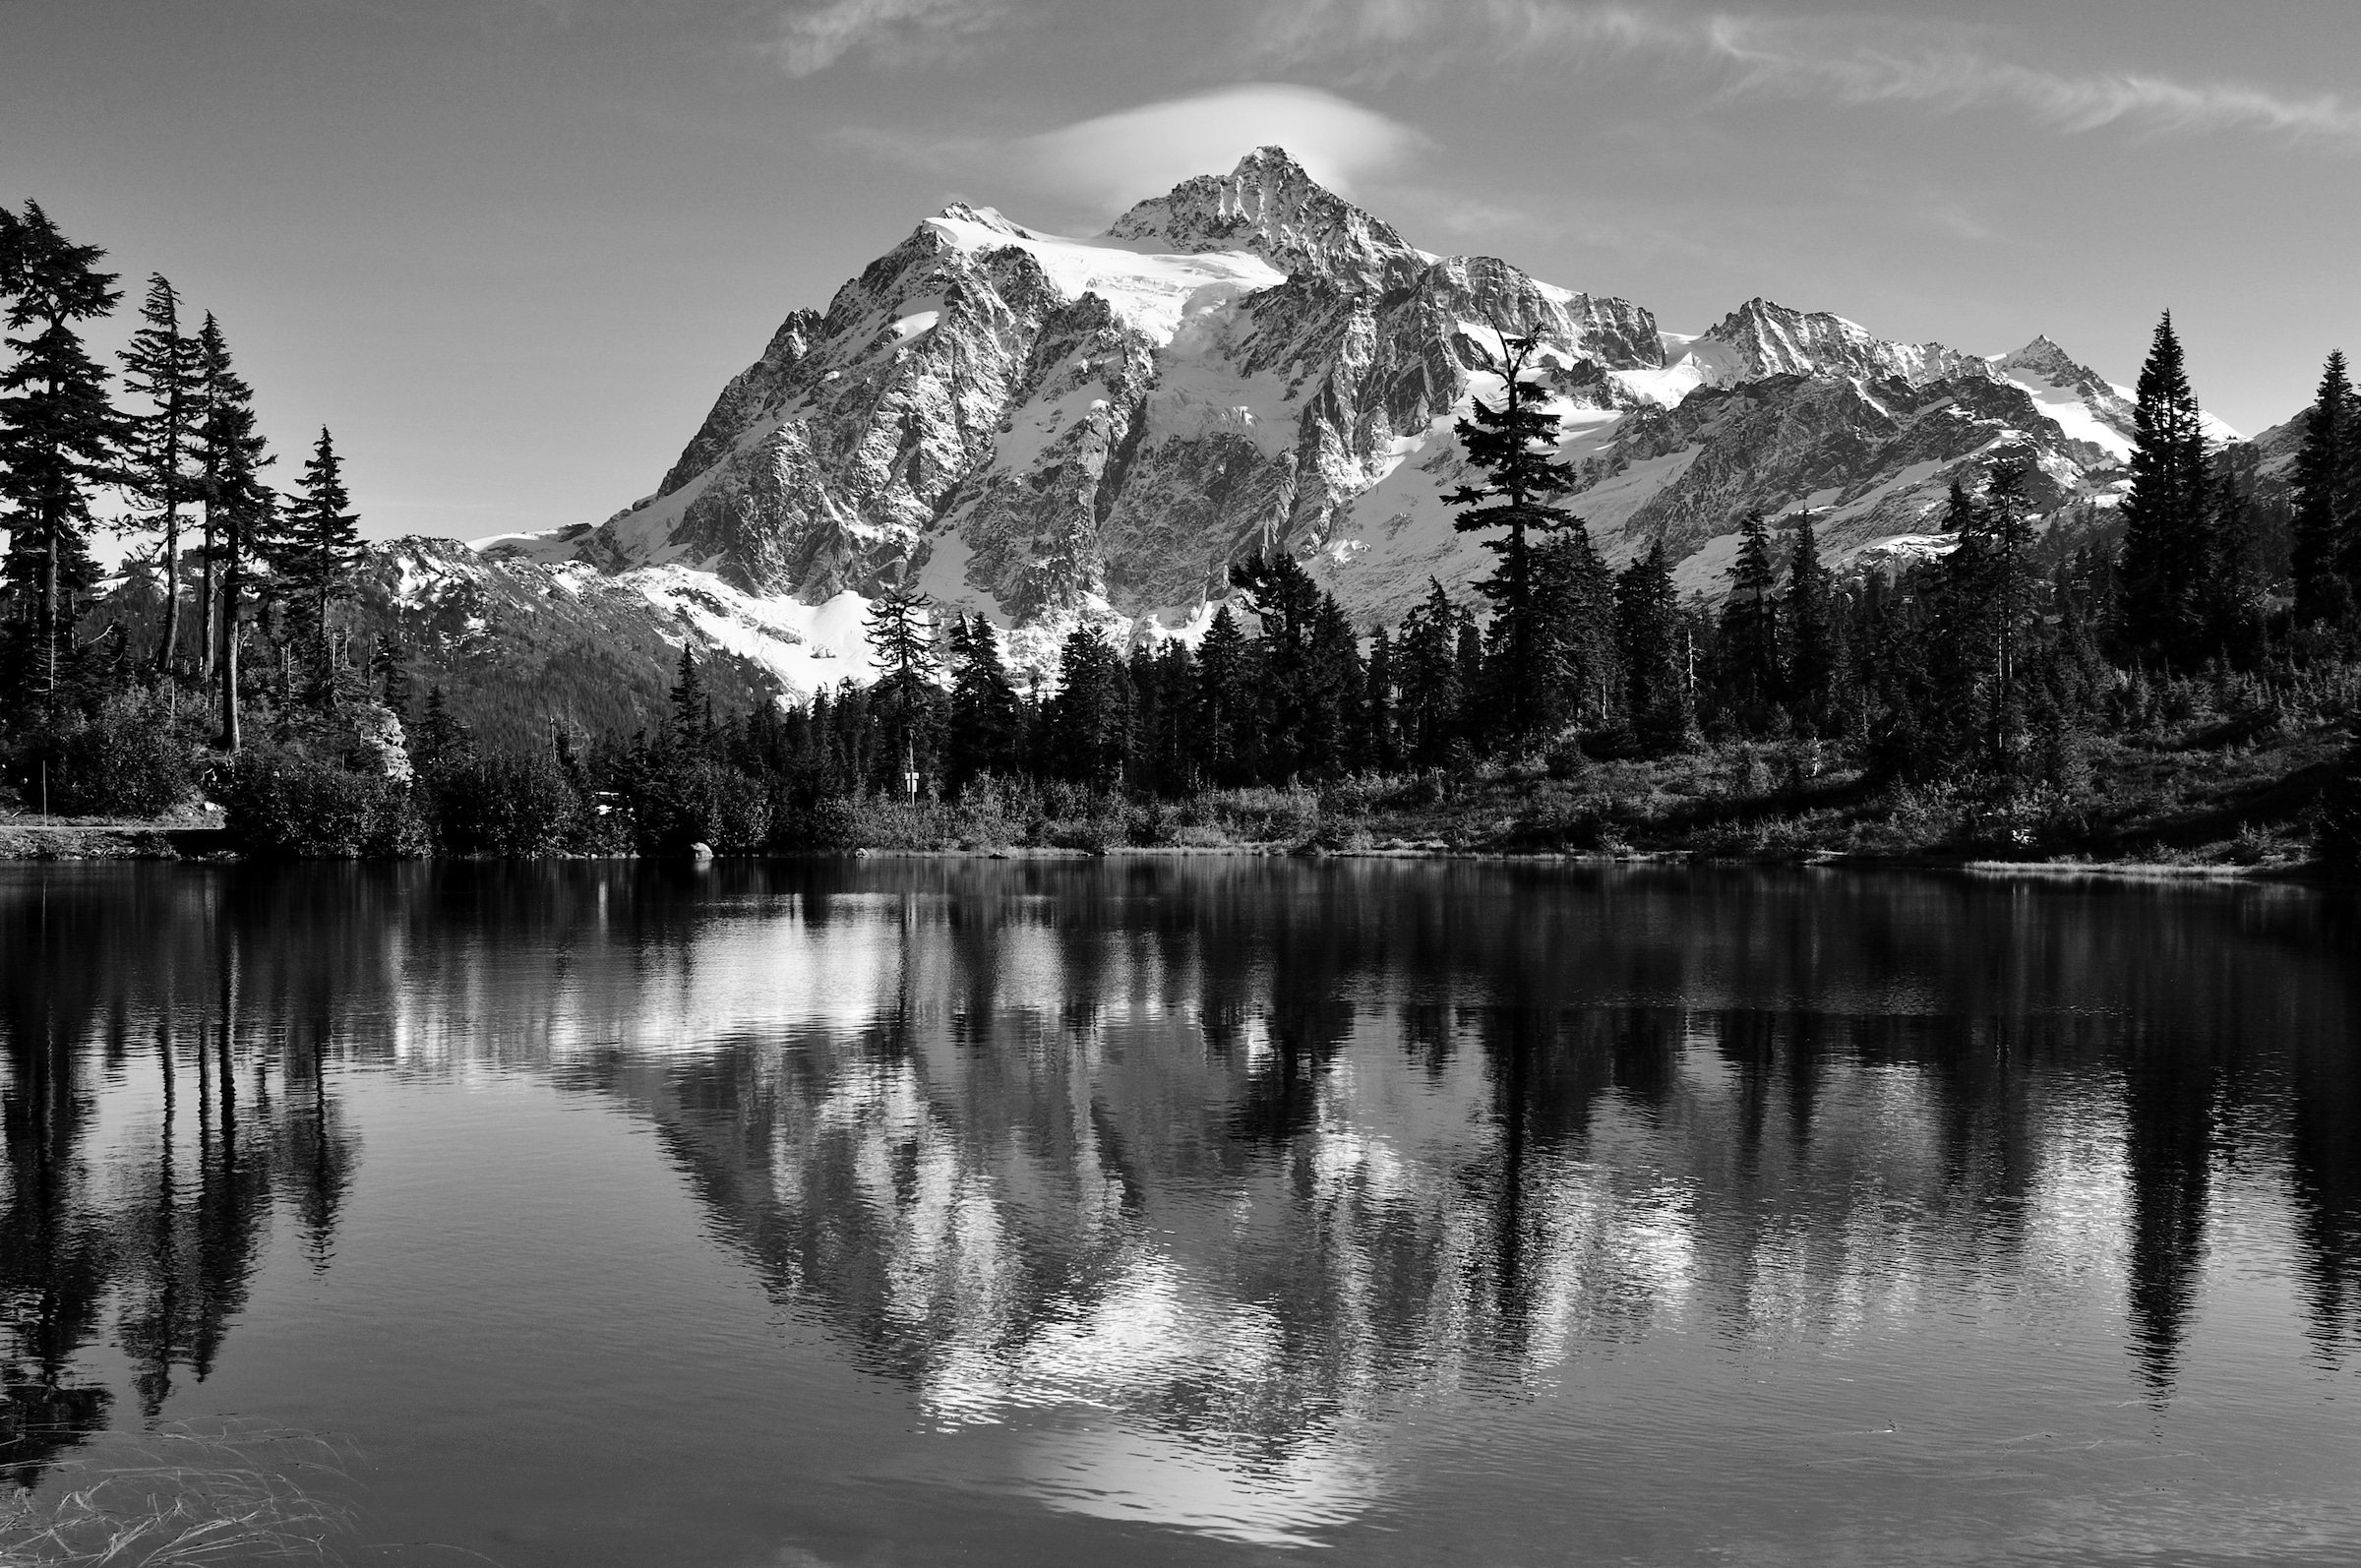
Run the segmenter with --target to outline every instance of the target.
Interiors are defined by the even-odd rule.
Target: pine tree
[[[2252,668],[2262,661],[2266,592],[2258,549],[2254,496],[2257,453],[2250,444],[2238,443],[2224,448],[2213,459],[2213,477],[2208,500],[2211,517],[2207,534],[2212,554],[2202,576],[2200,597],[2207,644],[2239,668]]]
[[[1157,786],[1168,794],[1189,794],[1199,787],[1203,772],[1199,739],[1194,727],[1196,712],[1196,661],[1187,644],[1176,638],[1168,640],[1154,660],[1159,703],[1158,731],[1154,742]]]
[[[1916,746],[1910,764],[1912,772],[1970,765],[1991,730],[1994,604],[1992,562],[1983,513],[1962,480],[1953,479],[1943,530],[1956,540],[1949,553],[1913,573],[1915,657],[1897,663],[1898,681],[1893,701],[1909,709]]]
[[[706,726],[710,711],[710,699],[692,644],[685,641],[676,668],[676,680],[668,694],[671,710],[671,725],[676,745],[688,749],[699,749],[708,738]]]
[[[1402,761],[1396,711],[1392,641],[1383,627],[1372,632],[1361,706],[1362,731],[1359,746],[1363,766],[1382,774],[1398,771]]]
[[[1677,595],[1664,545],[1660,538],[1646,557],[1632,563],[1618,578],[1616,589],[1622,659],[1627,687],[1627,704],[1635,740],[1649,752],[1666,752],[1685,746],[1694,725],[1693,698],[1689,687]]]
[[[381,643],[376,663],[381,680],[381,700],[405,729],[413,722],[414,682],[402,649],[393,644]]]
[[[1131,737],[1131,692],[1121,658],[1101,630],[1085,623],[1068,635],[1060,649],[1059,690],[1052,700],[1048,720],[1052,767],[1059,776],[1099,789],[1120,787]]]
[[[1193,726],[1200,739],[1204,776],[1225,787],[1247,783],[1258,774],[1260,758],[1257,708],[1253,688],[1253,657],[1230,605],[1223,604],[1216,611],[1199,648],[1196,662]]]
[[[2349,449],[2361,444],[2361,432],[2352,423],[2354,393],[2341,350],[2329,354],[2295,466],[2293,535],[2294,617],[2298,625],[2342,622],[2354,607],[2356,586],[2343,570],[2342,536],[2350,523],[2341,513],[2347,466],[2361,458]]]
[[[457,761],[471,749],[467,729],[449,711],[442,686],[436,685],[430,689],[412,752],[418,766],[430,769],[444,763]]]
[[[190,464],[196,441],[204,373],[197,339],[180,330],[179,298],[166,278],[151,273],[142,312],[144,324],[120,357],[127,391],[147,403],[146,413],[126,419],[125,487],[135,497],[140,524],[157,532],[164,611],[154,661],[158,672],[170,671],[178,654],[181,615],[181,509],[201,494]]]
[[[1595,550],[1586,526],[1578,519],[1532,552],[1538,608],[1536,622],[1540,653],[1533,718],[1544,733],[1570,723],[1595,728],[1611,724],[1619,679],[1613,574]]]
[[[1430,594],[1405,617],[1396,650],[1402,744],[1411,760],[1420,767],[1440,766],[1447,760],[1465,699],[1460,680],[1457,646],[1459,615],[1438,580],[1430,578]]]
[[[880,702],[887,764],[898,773],[906,765],[921,771],[931,757],[930,723],[938,661],[934,641],[931,597],[900,583],[885,585],[868,607],[865,632],[879,678],[872,701]]]
[[[1546,503],[1546,498],[1572,491],[1578,479],[1572,466],[1555,458],[1558,416],[1542,409],[1539,398],[1522,381],[1538,340],[1501,332],[1504,392],[1498,405],[1475,398],[1472,419],[1457,420],[1455,428],[1471,464],[1484,473],[1483,482],[1458,486],[1442,499],[1458,512],[1453,527],[1460,532],[1498,532],[1482,543],[1499,558],[1493,573],[1476,586],[1493,605],[1502,624],[1494,632],[1500,665],[1501,727],[1512,742],[1527,742],[1539,733],[1551,694],[1543,690],[1544,637],[1533,562],[1534,534],[1550,534],[1575,524],[1573,513]]]
[[[1842,661],[1842,633],[1830,573],[1819,561],[1814,524],[1807,510],[1798,520],[1788,568],[1788,583],[1784,602],[1789,646],[1786,693],[1795,717],[1819,730],[1828,730],[1836,713],[1835,688]]]
[[[2361,388],[2347,393],[2340,428],[2342,435],[2339,452],[2340,477],[2335,487],[2332,507],[2336,565],[2352,600],[2361,606]]]
[[[2030,675],[2036,661],[2043,576],[2035,557],[2034,525],[2030,514],[2029,470],[2023,460],[2007,459],[1995,463],[1989,472],[1978,515],[1984,570],[1981,592],[1986,602],[1983,622],[1989,641],[1991,693],[1987,745],[1995,766],[2011,766],[2027,745]]]
[[[2158,324],[2138,384],[2131,487],[2121,507],[2124,528],[2118,620],[2126,642],[2183,659],[2204,642],[2203,574],[2213,553],[2210,539],[2210,471],[2199,404],[2187,379],[2183,351],[2167,312]]]
[[[4,573],[29,637],[19,639],[19,675],[48,722],[55,723],[64,662],[72,664],[75,599],[95,579],[86,544],[91,524],[90,490],[117,478],[121,420],[110,402],[105,375],[88,354],[76,325],[108,314],[121,298],[115,275],[97,270],[104,251],[67,241],[37,203],[29,202],[21,217],[0,208],[0,295],[6,298],[5,344],[16,356],[0,377],[0,500],[11,540]]]
[[[1721,613],[1720,634],[1730,697],[1747,727],[1758,729],[1767,723],[1786,685],[1780,647],[1779,606],[1774,596],[1777,574],[1764,513],[1758,509],[1749,513],[1741,526],[1739,551],[1727,573],[1732,587]]]
[[[1231,582],[1258,623],[1255,657],[1259,701],[1257,753],[1265,770],[1284,777],[1312,764],[1317,700],[1310,664],[1314,626],[1320,610],[1322,594],[1299,561],[1282,550],[1231,570]]]
[[[952,788],[960,787],[978,776],[1013,772],[1017,764],[1020,739],[1019,700],[1006,673],[994,628],[983,617],[955,619],[952,630],[953,679],[947,746],[947,773]]]
[[[1455,767],[1472,763],[1476,749],[1492,744],[1507,728],[1506,716],[1487,704],[1487,677],[1494,664],[1487,656],[1483,631],[1473,612],[1462,607],[1456,611],[1455,648],[1456,686],[1460,703],[1450,725],[1450,754]]]
[[[1305,716],[1301,766],[1315,777],[1331,777],[1359,766],[1358,741],[1362,725],[1362,705],[1365,676],[1351,624],[1333,595],[1321,594],[1306,646],[1303,695]]]
[[[324,427],[302,473],[300,490],[280,511],[266,552],[276,579],[275,588],[289,606],[297,634],[309,643],[317,697],[324,709],[333,706],[335,688],[334,652],[330,615],[333,604],[351,597],[354,573],[363,555],[357,516],[349,511],[351,505],[330,432]]]
[[[260,480],[260,470],[272,462],[257,425],[250,388],[236,373],[219,327],[209,313],[199,334],[202,375],[201,418],[198,428],[197,464],[205,510],[204,628],[208,636],[206,667],[219,678],[222,747],[234,753],[241,745],[239,667],[241,600],[249,557],[272,533],[275,497]]]

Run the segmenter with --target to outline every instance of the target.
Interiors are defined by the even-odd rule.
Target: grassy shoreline
[[[1887,854],[1834,851],[1655,849],[1612,851],[1488,847],[1440,843],[1387,843],[1332,848],[1310,843],[1272,840],[1201,845],[1113,843],[1100,848],[1030,845],[871,846],[723,857],[730,860],[861,859],[1037,861],[1229,859],[1407,860],[1598,867],[1636,866],[1706,868],[1785,867],[1836,871],[1924,871],[2007,879],[2267,883],[2330,887],[2356,885],[2316,859],[2248,864],[2121,859],[2016,860],[1918,853]],[[56,824],[29,829],[0,822],[0,862],[95,861],[182,861],[204,864],[235,863],[247,858],[226,847],[191,851],[183,846],[193,831],[155,826]],[[539,858],[560,861],[677,859],[635,855],[564,855]],[[428,859],[479,860],[491,857],[439,856]],[[204,829],[207,838],[223,836],[221,829]]]
[[[2008,787],[1973,778],[1912,782],[1885,776],[1857,750],[1810,741],[1722,742],[1652,759],[1538,758],[1405,775],[1346,777],[1313,786],[1215,789],[1178,800],[1097,794],[1071,785],[982,779],[952,798],[832,797],[782,814],[761,839],[716,845],[726,853],[912,855],[983,858],[1232,855],[1552,860],[1593,864],[1788,865],[1933,869],[2011,876],[2334,881],[2351,871],[2324,857],[2328,803],[2361,791],[2358,760],[2343,727],[2206,723],[2168,734],[2085,742],[2057,776]],[[239,850],[235,827],[214,811],[186,808],[158,820],[53,819],[0,813],[0,859],[234,859]],[[549,835],[545,842],[598,855],[615,851],[617,834]],[[425,848],[442,835],[421,830],[412,847]]]

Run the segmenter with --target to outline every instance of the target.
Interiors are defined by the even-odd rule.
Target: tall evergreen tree
[[[1052,766],[1060,776],[1101,790],[1121,785],[1131,727],[1131,692],[1122,659],[1100,629],[1086,623],[1069,634],[1060,648],[1059,689],[1051,703],[1048,721]]]
[[[676,680],[668,694],[671,710],[671,724],[676,745],[692,749],[698,748],[708,739],[706,727],[711,708],[710,699],[692,644],[684,641],[676,672]]]
[[[442,686],[431,686],[411,754],[420,768],[430,769],[444,763],[458,760],[469,749],[470,738],[465,727],[450,712]]]
[[[1819,561],[1814,524],[1807,510],[1798,520],[1790,557],[1784,608],[1788,636],[1787,697],[1797,718],[1825,732],[1836,716],[1835,688],[1843,660],[1841,645],[1843,631],[1830,573]]]
[[[146,411],[126,419],[125,487],[136,499],[139,524],[156,532],[163,596],[162,623],[153,660],[158,672],[170,670],[178,654],[181,619],[181,526],[183,507],[201,495],[190,461],[196,443],[204,372],[196,337],[181,331],[179,299],[171,284],[159,274],[151,274],[142,309],[143,325],[120,357],[127,390],[146,403]]]
[[[1644,748],[1655,753],[1675,750],[1685,744],[1694,725],[1694,705],[1689,684],[1678,600],[1664,543],[1659,539],[1646,556],[1633,562],[1618,577],[1616,592],[1627,701],[1634,736]]]
[[[2352,424],[2354,394],[2344,354],[2338,349],[2328,355],[2295,467],[2292,566],[2296,623],[2342,622],[2354,607],[2355,585],[2344,573],[2342,538],[2352,520],[2342,516],[2346,469],[2357,457],[2349,449],[2361,444],[2361,431]]]
[[[1785,689],[1778,603],[1774,595],[1778,573],[1763,513],[1757,508],[1742,521],[1738,553],[1729,571],[1730,590],[1720,615],[1720,642],[1728,694],[1741,721],[1750,728],[1761,728],[1778,705]]]
[[[1231,569],[1231,583],[1258,624],[1254,655],[1259,702],[1257,752],[1264,770],[1283,777],[1311,764],[1316,698],[1311,668],[1312,639],[1323,595],[1301,563],[1282,549]]]
[[[1532,552],[1538,605],[1535,720],[1545,732],[1569,723],[1595,728],[1612,723],[1619,678],[1613,573],[1597,554],[1585,525],[1577,519]]]
[[[1452,754],[1455,763],[1470,760],[1475,750],[1510,736],[1506,715],[1488,705],[1487,680],[1497,661],[1487,656],[1483,632],[1472,610],[1457,608],[1455,648],[1456,684],[1460,704],[1451,726]]]
[[[335,692],[335,655],[330,614],[333,604],[351,597],[354,573],[363,555],[358,525],[329,430],[324,427],[302,473],[300,488],[280,510],[267,549],[277,590],[289,606],[298,636],[308,643],[318,698],[324,708],[333,706]]]
[[[1458,658],[1459,615],[1438,580],[1430,579],[1430,594],[1405,617],[1396,650],[1402,745],[1410,760],[1423,767],[1440,766],[1447,760],[1465,700]]]
[[[22,215],[9,213],[0,228],[0,296],[5,296],[5,344],[16,356],[0,375],[0,513],[11,536],[4,573],[23,623],[16,675],[50,723],[55,719],[64,661],[72,660],[74,601],[95,576],[88,552],[91,490],[117,478],[121,421],[109,398],[106,376],[88,354],[77,325],[108,314],[121,298],[115,275],[97,269],[103,250],[68,241],[37,203],[29,202]]]
[[[1020,748],[1020,719],[1018,697],[1005,670],[995,629],[982,617],[960,617],[953,622],[951,648],[954,664],[945,768],[954,789],[981,775],[1014,772]]]
[[[197,496],[202,508],[199,557],[198,629],[200,674],[210,680],[214,671],[217,652],[216,613],[221,513],[225,500],[222,471],[231,457],[219,439],[223,405],[250,401],[251,391],[235,376],[225,338],[215,318],[208,311],[197,333],[198,389],[194,465]]]
[[[2251,668],[2262,660],[2266,594],[2257,537],[2255,488],[2257,454],[2251,444],[2237,443],[2214,455],[2208,541],[2211,552],[2202,578],[2200,599],[2207,644],[2240,668]]]
[[[1402,761],[1397,716],[1392,640],[1382,626],[1371,633],[1369,653],[1365,663],[1361,711],[1362,727],[1359,748],[1363,767],[1382,774],[1398,771]]]
[[[2030,514],[2029,470],[2023,460],[2003,459],[1989,470],[1978,517],[1984,568],[1980,590],[1986,606],[1983,621],[1988,641],[1991,688],[1986,744],[1995,766],[2009,765],[2028,744],[2029,686],[2037,655],[2044,574],[2035,557],[2034,523]]]
[[[2203,574],[2211,558],[2210,473],[2200,408],[2186,373],[2183,350],[2167,311],[2156,328],[2138,383],[2131,486],[2120,509],[2125,530],[2119,590],[2118,623],[2128,644],[2187,659],[2204,640]]]
[[[2342,437],[2338,452],[2340,473],[2333,504],[2335,553],[2338,570],[2352,599],[2361,606],[2361,388],[2347,392],[2341,424]]]
[[[1969,765],[1978,759],[1978,748],[1991,732],[1994,609],[1992,560],[1983,513],[1961,479],[1955,477],[1950,487],[1944,529],[1956,541],[1948,553],[1912,574],[1914,624],[1903,640],[1914,640],[1913,657],[1896,663],[1890,700],[1908,711],[1916,745],[1908,763],[1915,773]]]
[[[1205,776],[1220,785],[1234,786],[1249,782],[1259,771],[1260,753],[1253,657],[1245,637],[1229,604],[1218,607],[1198,649],[1195,674],[1194,727],[1200,739]]]
[[[1330,777],[1358,766],[1362,698],[1365,676],[1351,624],[1333,595],[1323,593],[1314,614],[1305,652],[1302,768],[1317,777]]]
[[[1492,534],[1481,542],[1498,558],[1494,573],[1476,586],[1493,605],[1501,624],[1493,630],[1500,674],[1500,726],[1511,741],[1528,742],[1540,732],[1549,694],[1543,689],[1545,634],[1533,561],[1534,537],[1563,530],[1576,522],[1573,513],[1549,504],[1549,498],[1572,491],[1577,481],[1573,467],[1555,457],[1558,416],[1543,409],[1540,395],[1523,381],[1538,340],[1501,332],[1504,392],[1498,404],[1475,398],[1472,417],[1454,424],[1469,460],[1485,477],[1447,492],[1442,500],[1457,511],[1455,530]]]
[[[931,754],[930,736],[938,661],[934,641],[931,597],[905,584],[897,583],[883,587],[868,608],[866,633],[879,677],[872,701],[880,702],[887,765],[898,773],[906,765],[924,771]]]
[[[204,612],[201,623],[210,635],[206,667],[219,679],[222,746],[234,753],[241,745],[239,649],[241,603],[250,557],[269,534],[275,498],[260,479],[261,470],[273,461],[259,431],[250,388],[235,371],[219,326],[209,313],[199,335],[203,389],[196,462],[205,509]]]

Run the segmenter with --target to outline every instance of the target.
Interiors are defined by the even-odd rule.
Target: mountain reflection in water
[[[144,1413],[209,1371],[277,1211],[330,1269],[340,1203],[371,1178],[338,1099],[345,1075],[377,1069],[432,1085],[512,1073],[630,1111],[779,1310],[909,1396],[928,1432],[998,1431],[987,1473],[957,1444],[910,1484],[1017,1491],[1053,1508],[1264,1545],[1326,1540],[1411,1487],[1437,1444],[1475,1446],[1597,1363],[1663,1364],[1659,1413],[1567,1404],[1549,1428],[1567,1448],[1652,1450],[1651,1422],[1724,1421],[1733,1447],[1782,1439],[1749,1380],[1858,1349],[1924,1357],[1925,1399],[1975,1407],[1974,1380],[2036,1362],[2095,1302],[2116,1324],[2119,1400],[2170,1413],[2232,1192],[2263,1192],[2289,1265],[2276,1286],[2303,1326],[2286,1379],[2352,1372],[2361,1332],[2361,1032],[2351,905],[2299,890],[2001,886],[1928,876],[1343,862],[987,863],[15,871],[0,885],[0,1026],[8,1046],[5,1375],[22,1479],[86,1430],[131,1419],[80,1363],[103,1340],[134,1367]],[[2300,1539],[2351,1524],[2347,1501],[2322,1499]],[[1551,1456],[1522,1451],[1486,1463],[1538,1479]]]

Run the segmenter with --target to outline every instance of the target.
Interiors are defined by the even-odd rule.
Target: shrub
[[[436,836],[442,848],[452,853],[543,858],[585,846],[584,801],[555,759],[546,754],[494,754],[487,755],[463,754],[433,767],[425,782],[432,805]]]
[[[20,793],[29,801],[38,801],[45,771],[48,810],[70,815],[156,816],[184,803],[196,789],[200,749],[190,724],[184,724],[168,697],[157,692],[135,689],[110,694],[94,714],[36,739],[19,755]]]
[[[770,838],[772,802],[764,785],[734,767],[703,756],[671,757],[641,777],[631,804],[636,833],[640,849],[652,852],[680,853],[700,842],[719,854],[758,852]]]
[[[2343,773],[2325,791],[2315,814],[2313,841],[2316,852],[2331,871],[2342,877],[2361,878],[2361,739],[2347,753]]]
[[[354,773],[290,749],[259,748],[243,752],[228,767],[218,786],[228,826],[249,855],[280,859],[383,859],[418,857],[429,852],[428,834],[407,786],[380,775]]]

